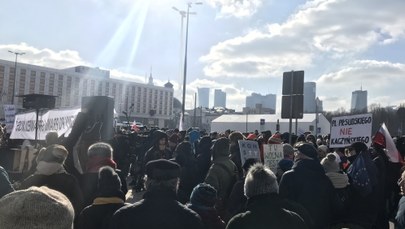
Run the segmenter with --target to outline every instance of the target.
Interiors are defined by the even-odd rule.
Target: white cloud
[[[218,9],[219,13],[218,17],[235,17],[240,18],[249,17],[256,13],[259,7],[263,5],[263,0],[206,0],[207,3],[213,7]]]
[[[338,108],[343,107],[348,111],[350,108],[351,95],[352,91],[362,89],[368,91],[368,105],[375,103],[385,106],[394,105],[399,105],[404,98],[403,90],[405,70],[405,64],[371,60],[359,60],[341,68],[341,70],[323,75],[316,81],[317,85],[317,94],[327,95],[327,97],[321,96],[320,98],[324,100],[323,106],[325,110],[335,110]]]
[[[212,47],[207,55],[199,59],[206,64],[204,71],[206,75],[214,77],[263,77],[274,74],[281,76],[280,72],[292,69],[307,69],[315,65],[316,57],[322,56],[322,61],[337,59],[350,58],[357,54],[361,53],[374,45],[383,45],[392,43],[405,36],[405,17],[402,12],[405,7],[405,1],[393,0],[384,1],[376,0],[359,0],[355,1],[339,0],[313,0],[302,6],[286,21],[280,24],[270,24],[259,30],[253,30],[244,35],[221,42]]]

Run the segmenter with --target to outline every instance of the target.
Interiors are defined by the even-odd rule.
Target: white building
[[[228,129],[243,132],[252,132],[256,130],[261,131],[270,130],[275,133],[277,126],[277,121],[279,121],[280,128],[279,132],[283,133],[285,132],[289,132],[289,119],[282,119],[280,114],[257,114],[253,115],[239,114],[231,114],[227,115],[223,115],[215,119],[211,123],[211,132],[223,132]],[[318,114],[318,125],[316,125],[316,114],[304,114],[302,119],[298,119],[297,133],[300,134],[310,131],[315,134],[315,128],[318,127],[318,134],[326,135],[330,133],[330,125],[329,121],[325,118],[323,114]],[[295,119],[293,122],[292,130],[295,134]],[[264,124],[261,124],[261,120],[264,120]]]
[[[226,93],[219,89],[215,89],[214,94],[214,107],[221,107],[226,108]]]
[[[351,105],[351,111],[354,112],[367,112],[367,90],[357,90],[352,92]]]
[[[274,110],[275,113],[276,109],[276,95],[274,94],[268,94],[264,96],[263,96],[260,94],[256,93],[252,93],[251,96],[247,96],[246,99],[246,107],[251,109],[255,109],[257,106],[257,104],[261,104],[262,109],[266,109],[266,108]]]
[[[208,108],[209,106],[209,95],[210,89],[208,88],[198,88],[198,101],[199,107],[203,107]]]
[[[0,81],[1,111],[0,116],[4,117],[2,104],[11,104],[13,83],[15,78],[15,95],[35,94],[56,95],[56,108],[61,108],[80,107],[82,96],[108,96],[114,98],[114,108],[118,114],[122,114],[123,111],[127,111],[132,117],[147,123],[146,124],[162,127],[166,126],[166,122],[173,119],[173,85],[169,82],[163,87],[155,86],[149,80],[149,84],[145,84],[122,80],[110,76],[110,71],[81,66],[65,69],[56,69],[21,63],[18,63],[17,70],[17,77],[14,76],[14,62],[4,60],[0,60]],[[22,98],[15,97],[14,102],[17,108],[22,108]],[[155,114],[151,117],[151,109]]]

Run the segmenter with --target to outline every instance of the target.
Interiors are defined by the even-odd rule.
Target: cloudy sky
[[[227,107],[238,110],[245,106],[245,97],[253,92],[264,94],[277,94],[279,108],[282,83],[282,72],[296,70],[305,70],[305,81],[315,81],[317,85],[317,96],[324,101],[324,109],[332,111],[339,108],[350,109],[351,92],[362,88],[368,91],[368,105],[375,103],[384,106],[394,106],[405,102],[405,0],[399,0],[290,0],[286,1],[272,0],[203,0],[203,5],[192,5],[189,26],[187,92],[186,107],[192,108],[197,87],[219,88],[227,92]],[[14,0],[0,0],[1,9],[0,20],[0,59],[14,61],[14,56],[6,51],[11,50],[27,52],[18,60],[25,63],[60,68],[83,65],[110,69],[115,77],[124,77],[145,83],[145,74],[152,72],[156,85],[162,85],[169,80],[175,85],[175,95],[181,102],[181,58],[185,57],[181,50],[181,15],[171,7],[187,11],[187,0],[38,0],[34,1]],[[213,106],[213,97],[209,103]]]

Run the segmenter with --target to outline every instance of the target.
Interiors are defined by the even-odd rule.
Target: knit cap
[[[283,145],[283,153],[284,157],[288,155],[293,155],[295,150],[294,149],[290,144],[286,143],[284,144]]]
[[[68,151],[67,150],[64,146],[58,144],[54,144],[44,148],[43,148],[40,150],[38,155],[36,159],[37,162],[43,161],[48,162],[54,162],[58,163],[63,164],[66,159],[68,155]]]
[[[283,142],[281,138],[282,137],[280,133],[276,133],[274,134],[269,138],[268,143],[269,144],[282,144]]]
[[[199,183],[193,190],[190,197],[190,202],[193,206],[208,207],[212,207],[215,205],[217,198],[217,193],[216,189],[212,186],[208,184],[204,183]]]
[[[32,187],[28,189],[12,192],[0,199],[0,229],[44,229],[48,228],[57,229],[73,229],[74,210],[71,203],[65,195],[55,190],[43,186],[41,187]]]
[[[260,163],[257,163],[250,168],[246,177],[244,187],[244,192],[246,197],[250,198],[254,196],[270,193],[278,193],[278,186],[277,179],[274,173],[266,166]]]
[[[118,175],[114,170],[114,169],[109,166],[105,166],[100,168],[99,172],[98,185],[98,192],[100,196],[106,197],[111,196],[115,196],[121,192],[121,181]]]
[[[337,163],[335,154],[331,153],[330,153],[326,155],[326,157],[321,160],[321,164],[323,167],[326,173],[333,172],[339,172],[340,170],[338,162]]]

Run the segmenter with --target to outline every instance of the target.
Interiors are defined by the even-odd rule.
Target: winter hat
[[[67,150],[64,146],[56,144],[54,144],[40,150],[38,155],[36,159],[37,162],[43,161],[48,162],[55,162],[61,164],[63,164],[66,159],[68,155],[68,151]]]
[[[317,149],[318,149],[318,155],[319,159],[321,159],[325,157],[329,152],[329,148],[325,145],[319,145]]]
[[[257,163],[250,168],[246,177],[244,187],[244,192],[246,197],[250,198],[258,195],[270,193],[278,193],[278,186],[277,179],[274,173],[266,166],[260,163]]]
[[[213,146],[213,156],[216,157],[220,156],[224,156],[228,157],[230,153],[229,150],[230,142],[228,138],[223,137],[216,140]]]
[[[298,142],[295,146],[299,152],[313,159],[317,159],[318,157],[318,153],[315,147],[310,143],[302,142]]]
[[[253,133],[250,133],[247,137],[246,139],[249,140],[254,140],[258,137]]]
[[[270,138],[269,137],[268,144],[282,144],[283,142],[281,138],[281,134],[280,133],[277,133],[273,134]]]
[[[241,132],[235,131],[236,132],[232,132],[229,136],[230,141],[233,142],[237,143],[239,139],[240,140],[244,140],[245,138],[243,134]]]
[[[118,175],[114,170],[114,169],[109,166],[105,166],[100,168],[98,178],[98,190],[99,196],[105,196],[103,197],[110,196],[114,196],[121,192],[121,181]]]
[[[325,158],[324,157],[321,161],[321,164],[323,167],[326,173],[333,172],[339,172],[340,170],[338,162],[336,160],[336,156],[332,153],[328,153]]]
[[[21,229],[43,229],[47,228],[58,229],[73,229],[74,210],[72,205],[65,195],[55,190],[43,186],[41,187],[32,187],[28,189],[12,192],[0,199],[0,229],[12,229],[16,228]]]
[[[164,159],[159,159],[157,160],[153,160],[147,163],[146,166],[146,175],[147,175],[149,179],[158,180],[169,180],[180,177],[180,165],[175,162]]]
[[[359,153],[365,151],[369,148],[368,147],[365,143],[361,142],[356,142],[352,144],[351,144],[349,148],[350,148],[356,151],[357,154],[361,154]]]
[[[288,155],[293,155],[295,151],[293,147],[290,144],[286,143],[284,144],[283,145],[283,154],[285,158]]]
[[[97,156],[100,157],[105,157],[112,158],[113,153],[113,149],[110,144],[102,142],[98,142],[89,146],[87,153],[89,157]]]
[[[217,199],[217,193],[216,189],[212,186],[208,184],[204,183],[200,183],[195,187],[194,188],[191,194],[190,199],[190,203],[194,206],[214,207],[215,204]]]

